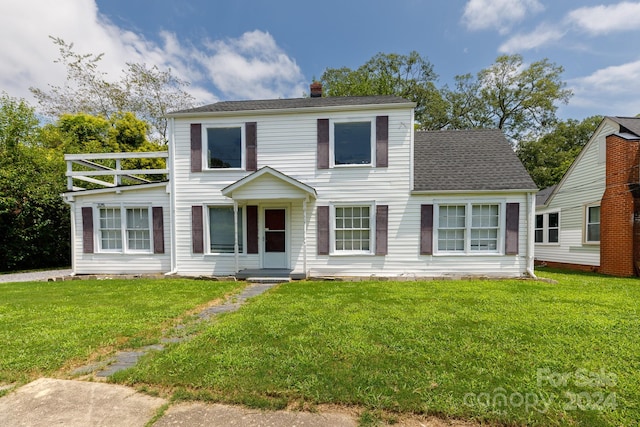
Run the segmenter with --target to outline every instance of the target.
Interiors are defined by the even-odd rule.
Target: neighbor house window
[[[334,213],[334,244],[335,252],[350,252],[371,253],[371,225],[372,221],[371,216],[372,211],[371,206],[336,206]]]
[[[588,243],[600,243],[600,206],[598,205],[596,206],[587,206],[586,209],[585,240]]]
[[[540,244],[553,243],[559,243],[559,212],[552,212],[550,213],[540,214],[536,215],[535,232],[535,242]]]
[[[125,251],[140,252],[149,252],[151,249],[151,237],[149,208],[132,208],[104,207],[99,209],[99,225],[100,247],[101,251],[110,252],[121,252]]]
[[[243,151],[242,142],[242,127],[216,127],[216,128],[206,128],[207,156],[208,168],[214,169],[217,168],[242,168],[242,155]]]
[[[465,203],[467,204],[443,205],[438,205],[437,224],[437,251],[443,253],[496,253],[500,250],[501,220],[501,204],[481,204]]]
[[[333,122],[333,155],[334,165],[372,165],[372,142],[373,140],[372,121]]]
[[[210,253],[234,253],[235,239],[234,207],[220,206],[218,207],[209,207],[209,231]],[[239,252],[243,253],[243,234],[242,208],[238,208],[237,215]]]

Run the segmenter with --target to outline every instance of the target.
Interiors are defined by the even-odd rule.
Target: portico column
[[[236,275],[239,271],[239,253],[238,230],[238,204],[236,200],[234,200],[234,249],[235,265],[235,269]]]
[[[307,277],[307,205],[308,195],[303,200],[303,267],[305,278]]]

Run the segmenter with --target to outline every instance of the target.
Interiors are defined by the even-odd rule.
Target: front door
[[[264,240],[263,263],[263,268],[288,268],[287,255],[286,215],[286,209],[264,209]]]

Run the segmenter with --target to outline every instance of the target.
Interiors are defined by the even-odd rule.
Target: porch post
[[[239,268],[239,252],[238,231],[238,220],[237,216],[238,210],[238,204],[236,200],[234,200],[234,249],[235,267],[235,271],[237,275]]]
[[[308,194],[303,201],[303,266],[305,277],[307,277],[307,206]]]

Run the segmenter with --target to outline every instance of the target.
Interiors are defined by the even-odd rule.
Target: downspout
[[[527,265],[526,270],[530,277],[535,279],[536,277],[534,270],[534,254],[535,246],[534,235],[535,231],[534,227],[535,221],[535,193],[531,192],[527,194],[527,241],[527,260],[526,258]]]
[[[309,196],[307,195],[303,201],[303,270],[305,275],[305,279],[308,278],[307,265],[307,203]]]
[[[168,125],[169,125],[169,134],[168,151],[169,153],[167,169],[169,170],[169,181],[170,203],[170,211],[171,249],[170,255],[171,259],[171,270],[164,275],[172,275],[177,274],[178,270],[177,265],[177,235],[175,214],[176,210],[175,189],[175,153],[174,146],[175,142],[174,135],[174,118],[170,118]]]
[[[75,265],[76,263],[75,258],[76,250],[75,252],[76,236],[75,209],[75,203],[72,195],[70,199],[65,195],[61,195],[64,202],[70,206],[71,238],[71,243],[70,247],[71,251],[71,267],[72,271],[71,275],[74,276],[76,273]]]

